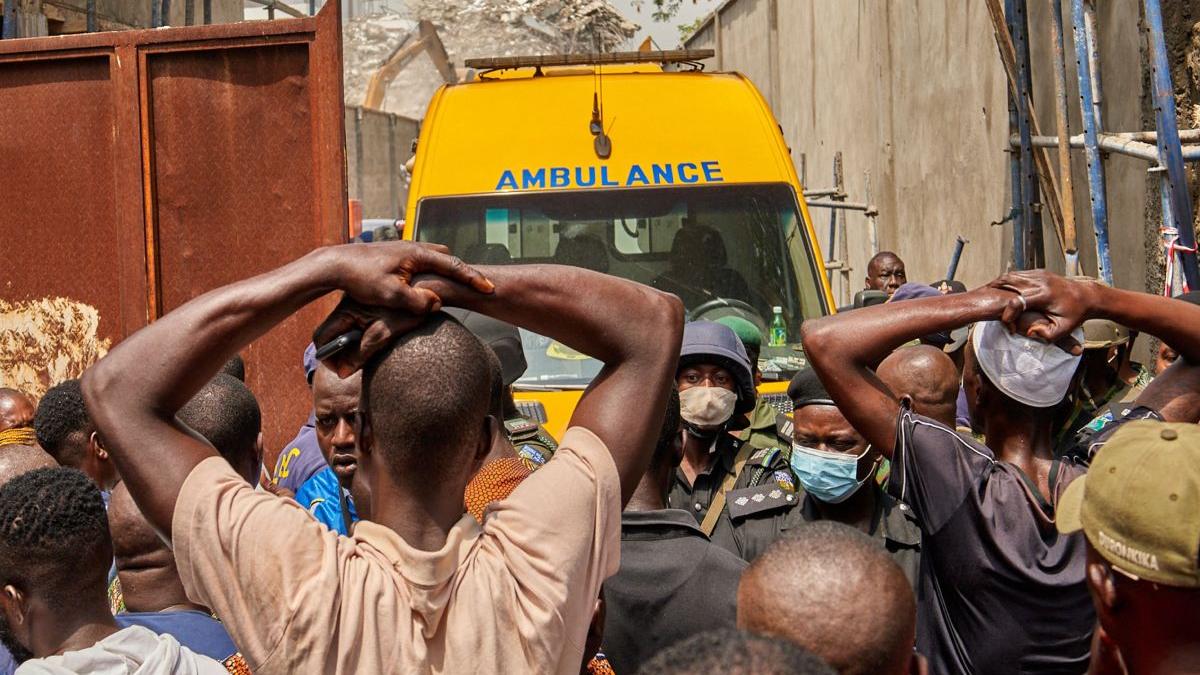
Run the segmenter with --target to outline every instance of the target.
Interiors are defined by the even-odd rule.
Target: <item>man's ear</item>
[[[260,431],[257,435],[255,443],[255,455],[258,463],[261,464],[264,456],[264,444],[262,431]]]
[[[24,593],[10,584],[0,589],[0,610],[4,615],[9,625],[14,628],[24,623],[26,618],[26,599]]]
[[[107,460],[109,457],[107,450],[105,449],[103,440],[98,431],[92,431],[89,436],[89,448],[90,452],[100,459]]]
[[[474,462],[481,463],[490,452],[497,434],[503,433],[502,428],[502,424],[498,418],[490,414],[484,417],[481,436],[473,457]]]
[[[1107,563],[1099,560],[1092,560],[1087,563],[1087,572],[1088,582],[1095,600],[1099,604],[1102,611],[1109,614],[1120,608],[1121,600],[1114,578],[1114,572]]]

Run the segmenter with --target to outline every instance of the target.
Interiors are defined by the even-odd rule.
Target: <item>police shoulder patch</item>
[[[786,413],[779,413],[776,417],[776,435],[780,438],[790,442],[793,437],[793,421]]]
[[[538,425],[534,422],[523,417],[516,417],[504,421],[506,431],[509,435],[526,433],[538,430]]]
[[[768,483],[764,485],[733,490],[727,493],[727,507],[731,519],[735,520],[756,514],[794,506],[799,502],[794,491],[785,489],[772,483]]]
[[[795,485],[793,476],[790,471],[782,470],[777,470],[773,472],[773,478],[777,485],[780,487],[790,491],[795,491]]]
[[[521,458],[532,470],[545,464],[547,460],[543,453],[534,446],[528,444],[524,444],[515,450]]]

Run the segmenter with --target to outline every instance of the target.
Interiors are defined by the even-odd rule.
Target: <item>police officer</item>
[[[755,408],[756,396],[751,368],[743,346],[731,329],[716,322],[698,321],[685,325],[676,379],[680,395],[684,445],[684,457],[673,478],[667,506],[690,511],[715,544],[751,561],[782,533],[786,513],[797,505],[795,482],[786,454],[779,448],[756,448],[732,434],[748,425],[745,414]]]
[[[794,440],[790,455],[790,465],[798,481],[799,507],[789,512],[784,529],[800,528],[807,522],[830,520],[854,527],[879,540],[903,571],[915,590],[918,578],[921,544],[920,528],[910,508],[888,494],[876,477],[883,458],[880,452],[869,444],[844,417],[812,369],[806,367],[794,376],[787,391],[794,404],[792,436]]]
[[[523,375],[527,367],[519,332],[514,326],[477,313],[459,309],[445,310],[454,316],[498,357],[501,367],[503,394],[502,406],[506,433],[518,456],[530,471],[536,470],[551,458],[558,446],[556,440],[536,421],[523,416],[517,408],[512,393],[513,383]]]
[[[769,403],[763,398],[759,398],[753,410],[747,414],[749,425],[736,434],[739,439],[748,443],[757,449],[778,449],[786,455],[791,449],[790,427],[786,415]],[[761,331],[749,320],[736,316],[724,316],[716,321],[731,328],[740,340],[748,356],[755,386],[761,385],[762,377],[758,364],[763,338]],[[788,435],[782,437],[781,432],[784,428],[788,429]]]

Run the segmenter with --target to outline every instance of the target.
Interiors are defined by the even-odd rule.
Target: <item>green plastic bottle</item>
[[[769,342],[769,346],[786,346],[788,342],[787,330],[783,316],[781,306],[773,306],[773,318],[770,329]]]

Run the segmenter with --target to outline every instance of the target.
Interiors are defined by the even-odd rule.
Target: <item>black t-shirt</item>
[[[918,594],[918,650],[929,658],[930,673],[996,675],[1026,673],[1085,673],[1095,615],[1085,580],[1085,541],[1082,534],[1058,534],[1051,511],[1017,467],[997,460],[991,450],[971,438],[930,419],[902,409],[888,490],[913,508],[923,533],[920,590]],[[1051,477],[1053,504],[1071,480],[1087,471],[1084,466],[1070,461],[1058,464]]]
[[[746,563],[733,554],[711,543],[688,512],[676,509],[640,512],[628,511],[622,514],[621,558],[619,571],[603,583],[606,608],[603,649],[616,673],[636,673],[643,662],[676,642],[703,632],[735,626],[737,585]]]

